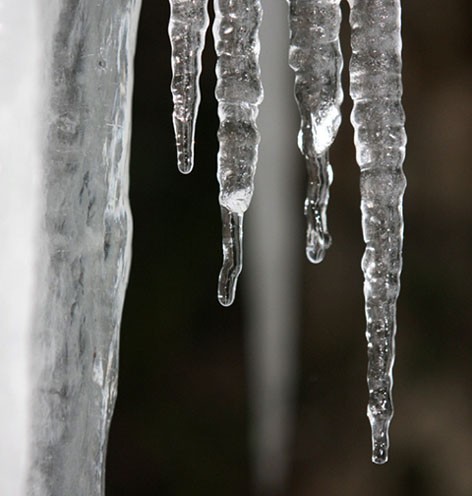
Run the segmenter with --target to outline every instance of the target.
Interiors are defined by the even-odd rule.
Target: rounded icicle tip
[[[385,464],[388,460],[388,450],[383,443],[379,443],[375,442],[373,447],[372,456],[372,462],[379,465]]]
[[[193,170],[194,164],[194,144],[193,137],[194,131],[192,122],[182,121],[178,119],[174,119],[174,125],[176,140],[178,170],[183,174],[188,174]]]
[[[327,248],[329,247],[331,243],[326,244],[321,242],[318,243],[308,244],[307,245],[305,250],[308,261],[314,264],[319,264],[324,260],[326,253]]]
[[[223,262],[218,281],[218,300],[221,305],[225,307],[229,306],[234,302],[236,290],[237,281],[242,269],[242,246],[243,224],[243,215],[232,212],[223,206],[221,209],[223,238]]]

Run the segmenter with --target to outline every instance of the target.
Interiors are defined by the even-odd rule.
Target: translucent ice
[[[0,431],[0,494],[11,496],[35,495],[100,496],[104,494],[104,465],[108,432],[116,394],[119,332],[122,307],[129,269],[131,222],[128,200],[128,170],[133,60],[140,0],[52,0],[47,2],[0,0],[1,17],[0,44],[0,63],[5,69],[0,76],[0,267],[0,323],[2,338],[0,349]]]
[[[343,65],[339,39],[339,34],[341,19],[340,0],[289,0],[290,37],[289,64],[295,72],[295,94],[300,113],[301,123],[298,141],[300,149],[306,160],[308,183],[305,205],[305,215],[307,220],[306,249],[307,258],[313,263],[322,262],[326,249],[331,245],[331,238],[327,226],[327,209],[329,197],[329,188],[332,181],[332,170],[329,160],[329,149],[334,141],[341,122],[340,108],[343,98],[341,82],[341,73]]]
[[[263,96],[259,64],[259,40],[258,35],[262,12],[260,0],[215,0],[215,20],[213,28],[215,47],[218,59],[216,69],[217,79],[216,94],[220,124],[218,133],[219,145],[217,177],[220,185],[219,201],[221,206],[223,229],[223,265],[218,282],[218,299],[222,305],[229,306],[234,300],[237,280],[242,266],[242,237],[243,215],[249,206],[253,192],[259,137],[256,122],[258,108]]]
[[[170,13],[169,33],[172,49],[172,65],[173,75],[171,87],[174,104],[173,120],[176,139],[178,168],[183,173],[188,173],[192,170],[194,163],[194,153],[195,125],[200,101],[199,80],[201,69],[201,56],[204,45],[206,32],[209,20],[207,9],[207,0],[170,0],[171,14]]]
[[[405,117],[401,102],[402,89],[401,70],[400,0],[349,0],[351,7],[350,21],[352,29],[352,56],[350,66],[351,93],[354,103],[352,115],[357,153],[357,160],[361,170],[361,204],[363,231],[366,248],[362,262],[365,279],[364,288],[366,307],[368,354],[368,384],[369,392],[368,415],[372,427],[373,459],[374,463],[385,463],[388,459],[389,438],[388,431],[393,414],[392,391],[393,380],[392,371],[394,361],[396,324],[396,302],[399,294],[402,259],[403,224],[402,203],[406,182],[402,167],[405,155],[406,136],[404,128]]]

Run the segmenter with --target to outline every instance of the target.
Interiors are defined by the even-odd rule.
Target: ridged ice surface
[[[352,116],[357,154],[357,160],[361,170],[361,204],[363,231],[366,248],[362,263],[365,278],[364,289],[366,304],[368,355],[368,384],[369,392],[368,415],[372,427],[373,459],[374,463],[385,463],[388,458],[389,439],[388,430],[393,415],[392,390],[393,381],[392,374],[395,352],[396,314],[396,303],[400,288],[401,257],[403,230],[402,200],[406,182],[402,169],[405,154],[406,136],[404,128],[405,117],[401,102],[402,89],[401,74],[401,11],[400,0],[349,0],[351,7],[350,21],[352,29],[352,57],[350,65],[351,95],[354,101]]]
[[[289,56],[289,65],[295,72],[295,94],[299,109],[301,120],[299,136],[299,147],[306,160],[308,183],[305,204],[305,215],[307,220],[306,249],[307,258],[313,263],[322,262],[326,249],[331,245],[331,238],[327,226],[327,209],[329,197],[329,188],[332,181],[332,170],[329,160],[329,149],[335,138],[341,122],[340,108],[343,98],[341,82],[341,74],[343,63],[339,40],[339,34],[341,19],[340,0],[289,0],[290,41]]]
[[[171,59],[173,75],[171,86],[174,104],[173,119],[176,141],[178,169],[183,173],[189,173],[194,165],[194,153],[195,127],[200,100],[199,81],[201,70],[201,57],[205,41],[205,36],[209,21],[207,9],[207,0],[170,0],[170,9],[169,36],[171,41],[172,55]]]
[[[253,192],[259,140],[259,135],[256,125],[256,119],[263,96],[259,64],[259,40],[258,35],[262,12],[260,0],[215,0],[215,20],[213,28],[215,47],[218,59],[216,69],[217,79],[216,94],[220,124],[218,135],[219,145],[217,177],[220,185],[219,201],[221,206],[223,227],[223,265],[220,273],[218,287],[218,299],[222,305],[227,306],[234,301],[237,279],[242,269],[242,231],[243,215],[249,206]]]
[[[33,396],[32,456],[28,495],[41,496],[102,496],[104,492],[104,475],[107,438],[117,390],[119,329],[130,261],[131,221],[128,199],[128,171],[133,61],[140,0],[56,0],[57,11],[54,17],[44,20],[45,37],[51,40],[47,55],[41,64],[48,73],[43,127],[44,141],[43,176],[44,217],[41,226],[41,244],[37,247],[41,266],[32,350],[35,387]]]

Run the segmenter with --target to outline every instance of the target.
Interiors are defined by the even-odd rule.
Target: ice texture
[[[174,104],[173,119],[176,140],[178,169],[183,173],[189,173],[194,167],[194,153],[195,127],[200,100],[199,81],[201,70],[201,57],[205,41],[205,36],[209,21],[207,0],[170,0],[170,11],[169,34],[172,50],[172,66],[173,76],[171,86]]]
[[[305,203],[305,214],[307,222],[306,243],[306,254],[309,261],[316,264],[323,260],[326,250],[331,244],[331,238],[327,226],[327,209],[329,197],[329,189],[332,182],[332,170],[329,158],[329,150],[336,137],[341,121],[341,113],[340,108],[343,98],[341,75],[343,63],[339,39],[341,17],[340,0],[288,0],[290,33],[289,63],[295,74],[295,96],[298,104],[301,120],[298,142],[300,150],[305,158],[308,178],[307,193]]]
[[[260,75],[259,58],[260,45],[258,36],[262,13],[260,0],[215,0],[215,18],[213,29],[217,58],[216,73],[217,77],[216,94],[220,124],[218,134],[219,146],[217,170],[217,176],[220,187],[219,201],[221,206],[223,229],[223,264],[218,281],[218,300],[224,306],[231,305],[234,300],[237,280],[242,268],[242,237],[243,215],[248,208],[252,197],[254,186],[254,178],[260,137],[256,125],[259,104],[262,102],[263,92]]]
[[[41,238],[36,248],[41,258],[36,292],[37,301],[31,345],[34,392],[32,399],[31,460],[27,494],[37,496],[98,496],[104,494],[104,466],[108,433],[117,391],[118,352],[120,321],[130,262],[131,220],[128,198],[128,171],[134,53],[140,0],[56,0],[44,6],[43,37],[51,40],[41,64],[46,72],[44,79],[46,101],[43,110],[43,149],[42,154],[44,210],[41,225]]]
[[[365,279],[364,286],[368,349],[368,370],[367,379],[369,392],[368,415],[372,428],[373,462],[381,464],[388,460],[389,439],[388,430],[393,414],[392,391],[393,379],[392,372],[395,354],[396,304],[400,288],[399,280],[402,264],[403,218],[402,203],[406,182],[402,167],[405,155],[406,137],[404,126],[405,118],[401,102],[402,89],[401,72],[401,9],[400,0],[349,0],[351,10],[350,14],[352,53],[350,65],[350,92],[354,102],[354,106],[351,119],[354,127],[357,159],[361,172],[361,204],[363,233],[366,247],[362,262]]]

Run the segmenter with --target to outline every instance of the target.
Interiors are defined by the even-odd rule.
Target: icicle
[[[307,220],[306,249],[307,258],[313,263],[318,263],[323,260],[326,250],[332,242],[327,227],[327,208],[329,197],[329,188],[332,182],[332,170],[329,160],[329,149],[335,139],[341,120],[340,106],[343,99],[341,76],[343,63],[339,40],[339,35],[341,19],[340,0],[289,0],[290,39],[289,60],[290,67],[295,71],[295,95],[300,112],[301,124],[299,135],[299,147],[306,160],[308,180],[307,196],[305,202],[305,215]]]
[[[201,69],[201,57],[205,40],[205,36],[209,21],[207,9],[207,0],[170,0],[171,11],[169,26],[169,33],[172,49],[172,63],[173,77],[171,85],[174,105],[173,120],[176,140],[178,169],[185,174],[191,172],[194,164],[194,153],[195,125],[200,101],[199,80]]]
[[[365,279],[364,290],[366,301],[366,308],[368,351],[368,382],[369,394],[368,415],[372,428],[373,462],[381,464],[387,462],[389,443],[388,430],[393,414],[393,407],[391,393],[393,383],[392,372],[394,360],[396,324],[396,303],[400,288],[399,279],[402,264],[401,255],[403,232],[402,200],[406,182],[402,167],[405,154],[406,136],[404,128],[404,113],[401,103],[402,88],[401,69],[400,0],[349,0],[351,8],[350,20],[352,28],[351,95],[354,101],[352,121],[354,127],[358,161],[361,171],[361,203],[363,230],[366,248],[362,263]]]
[[[219,200],[222,212],[223,234],[223,266],[219,276],[218,293],[219,302],[224,306],[230,306],[234,300],[237,279],[242,269],[242,231],[243,215],[249,206],[253,192],[259,135],[255,122],[263,95],[258,61],[260,48],[258,34],[262,12],[260,0],[215,0],[215,22],[213,28],[215,47],[218,58],[216,69],[217,80],[216,93],[220,123],[218,134],[220,147],[218,155],[218,168],[217,175],[220,186]]]

